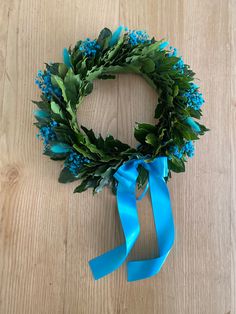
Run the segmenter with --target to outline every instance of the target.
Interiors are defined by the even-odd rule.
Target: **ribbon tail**
[[[119,182],[117,189],[117,200],[118,210],[124,235],[125,241],[123,244],[89,261],[89,264],[95,279],[98,279],[112,272],[121,266],[126,259],[129,253],[137,239],[140,232],[140,229],[136,205],[135,186],[135,181],[131,190],[127,189],[124,184]]]
[[[148,278],[157,274],[161,269],[173,245],[174,241],[174,225],[169,192],[164,178],[157,176],[150,171],[149,172],[149,180],[150,190],[155,226],[158,242],[159,257],[153,259],[136,261],[132,261],[128,262],[128,281],[133,281]]]

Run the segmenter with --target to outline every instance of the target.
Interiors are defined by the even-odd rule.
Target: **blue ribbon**
[[[158,157],[151,162],[146,161],[143,159],[132,159],[120,166],[114,176],[118,182],[117,191],[117,199],[118,209],[125,240],[123,244],[94,259],[90,260],[89,262],[94,278],[98,279],[112,272],[123,264],[136,241],[140,233],[140,229],[136,204],[136,183],[138,176],[138,166],[141,165],[148,171],[150,192],[156,232],[158,240],[158,247],[159,255],[157,258],[135,261],[129,261],[127,265],[128,277],[128,281],[133,281],[148,278],[158,273],[162,267],[174,243],[174,225],[169,192],[164,178],[168,176],[168,168],[167,157]]]

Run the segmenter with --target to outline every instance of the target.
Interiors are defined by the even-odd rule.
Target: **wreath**
[[[81,180],[80,184],[75,188],[74,192],[82,192],[89,188],[93,189],[94,193],[99,192],[106,186],[111,188],[113,192],[117,194],[118,181],[116,174],[119,168],[133,160],[146,160],[149,164],[160,157],[165,157],[168,163],[168,170],[165,176],[165,182],[171,175],[171,171],[178,172],[185,172],[185,161],[194,155],[194,142],[207,131],[206,127],[198,122],[202,116],[201,107],[204,101],[198,87],[194,82],[195,74],[177,53],[175,48],[169,46],[168,42],[152,38],[144,31],[127,29],[121,26],[113,33],[107,28],[103,29],[96,40],[87,39],[78,41],[74,48],[64,49],[63,53],[64,63],[47,63],[44,71],[39,70],[35,81],[41,90],[41,100],[33,102],[40,108],[33,113],[38,121],[34,124],[39,128],[38,137],[44,141],[44,154],[55,160],[64,160],[64,164],[58,180],[63,183]],[[119,73],[131,73],[141,75],[144,79],[156,92],[158,96],[158,102],[156,106],[154,116],[157,124],[137,123],[134,130],[134,136],[138,143],[137,147],[131,147],[110,135],[106,137],[94,134],[93,130],[79,124],[77,117],[77,111],[86,96],[93,91],[93,82],[98,79],[114,79]],[[144,187],[148,179],[149,172],[142,162],[137,163],[137,187]]]

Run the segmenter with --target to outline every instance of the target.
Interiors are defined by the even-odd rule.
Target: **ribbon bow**
[[[174,225],[168,188],[164,179],[168,174],[168,170],[167,157],[158,157],[151,162],[147,162],[143,159],[132,159],[120,166],[114,176],[118,182],[117,191],[117,199],[118,209],[125,240],[123,244],[89,261],[94,278],[98,279],[116,270],[126,259],[137,239],[140,232],[140,228],[136,204],[136,183],[138,176],[138,165],[142,165],[148,172],[148,176],[155,228],[158,240],[159,257],[145,260],[131,261],[127,262],[128,281],[133,281],[148,278],[158,273],[163,265],[173,245],[174,239]]]

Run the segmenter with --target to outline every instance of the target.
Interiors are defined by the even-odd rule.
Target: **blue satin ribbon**
[[[135,243],[140,233],[140,228],[136,204],[136,183],[138,176],[138,166],[141,165],[148,171],[149,177],[149,184],[153,213],[158,244],[158,249],[159,255],[157,258],[135,261],[130,261],[127,263],[128,281],[133,281],[148,278],[158,273],[162,267],[174,243],[174,225],[169,192],[164,178],[168,176],[168,168],[167,157],[158,157],[151,162],[141,159],[132,159],[120,166],[114,176],[118,182],[117,191],[117,199],[118,209],[125,240],[123,244],[94,259],[90,260],[89,264],[95,279],[98,279],[112,272],[122,265]]]

